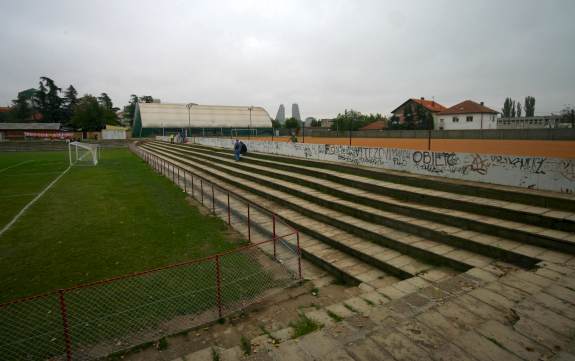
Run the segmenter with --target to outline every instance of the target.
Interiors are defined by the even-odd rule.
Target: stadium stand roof
[[[266,110],[261,107],[251,107],[251,121],[250,118],[250,106],[233,106],[203,105],[193,104],[188,112],[187,104],[165,103],[138,103],[136,108],[135,117],[135,122],[141,121],[141,128],[251,128],[272,128],[271,118]]]
[[[0,130],[59,130],[61,125],[60,123],[0,123]]]

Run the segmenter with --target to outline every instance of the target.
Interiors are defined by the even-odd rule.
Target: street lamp
[[[253,106],[249,106],[251,107],[248,107],[249,111],[249,132],[248,137],[250,140],[251,136],[251,132],[252,118],[252,114]]]
[[[353,145],[352,144],[352,127],[353,119],[350,115],[349,130],[349,146]]]
[[[190,111],[193,105],[197,105],[193,103],[188,103],[186,106],[188,110],[188,131],[190,134],[191,136],[191,118]]]

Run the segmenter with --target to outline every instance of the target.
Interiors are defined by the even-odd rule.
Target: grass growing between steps
[[[252,351],[252,347],[251,343],[246,337],[242,335],[240,341],[240,347],[245,355],[251,355]]]
[[[298,320],[290,322],[290,325],[293,329],[293,333],[292,338],[297,338],[320,329],[320,328],[324,326],[320,323],[313,320],[302,314],[300,314]]]
[[[344,319],[342,317],[338,315],[331,311],[327,310],[327,315],[331,318],[336,322],[340,322]]]

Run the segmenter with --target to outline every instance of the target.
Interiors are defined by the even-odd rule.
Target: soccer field
[[[0,303],[11,299],[155,267],[214,254],[238,246],[228,239],[226,226],[219,218],[202,216],[195,207],[190,206],[183,192],[164,177],[153,172],[147,165],[126,149],[106,149],[98,166],[75,166],[67,173],[18,219],[14,225],[0,237]],[[0,153],[0,230],[29,202],[68,167],[67,152],[21,152],[17,153]]]

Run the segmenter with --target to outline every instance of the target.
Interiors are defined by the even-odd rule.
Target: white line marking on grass
[[[8,230],[9,230],[16,221],[24,214],[26,210],[30,207],[48,191],[51,187],[71,169],[71,166],[66,169],[57,177],[49,184],[34,198],[27,204],[22,208],[18,214],[16,214],[14,218],[0,230],[0,237]]]
[[[14,168],[27,163],[32,162],[34,161],[32,160],[26,160],[28,161],[24,161],[11,166],[5,167],[7,168],[0,169],[0,173],[1,173],[12,168]]]

